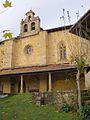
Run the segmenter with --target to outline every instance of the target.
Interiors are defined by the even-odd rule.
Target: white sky
[[[0,0],[0,31],[4,30],[5,29],[9,29],[13,32],[13,36],[18,36],[20,32],[20,25],[21,19],[25,18],[25,13],[31,9],[36,13],[36,16],[39,16],[41,20],[41,26],[43,29],[47,29],[51,28],[60,27],[62,24],[63,26],[63,21],[60,21],[60,18],[63,14],[62,10],[64,7],[65,11],[65,19],[66,17],[65,23],[68,24],[69,24],[67,17],[67,11],[69,11],[71,18],[71,24],[76,22],[77,20],[77,16],[76,14],[79,10],[80,18],[89,8],[90,10],[90,0],[9,0],[13,3],[13,7],[12,8],[8,8],[5,12],[1,13],[5,9],[2,4],[4,1],[5,0]],[[83,4],[83,8],[82,6]]]

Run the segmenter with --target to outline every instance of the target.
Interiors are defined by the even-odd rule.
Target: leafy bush
[[[90,105],[84,105],[82,108],[82,115],[81,119],[84,120],[90,120]]]
[[[61,110],[61,111],[66,112],[72,111],[73,108],[72,105],[66,104],[68,103],[63,103]]]

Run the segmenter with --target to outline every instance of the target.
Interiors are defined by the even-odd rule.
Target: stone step
[[[81,92],[82,97],[83,96],[87,95],[90,96],[90,93],[86,93],[82,94]]]
[[[90,100],[86,100],[85,103],[89,105],[90,105]]]
[[[90,92],[81,92],[81,95],[90,95]]]
[[[90,96],[83,96],[82,99],[82,101],[90,100]]]
[[[90,90],[81,90],[82,93],[89,92],[90,92]]]

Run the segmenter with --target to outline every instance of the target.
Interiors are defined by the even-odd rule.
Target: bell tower
[[[26,13],[26,18],[24,20],[22,19],[21,23],[20,36],[22,37],[32,35],[38,34],[40,31],[40,19],[37,15],[37,17],[35,17],[35,13],[31,10]]]

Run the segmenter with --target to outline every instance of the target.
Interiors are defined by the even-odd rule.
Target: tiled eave
[[[1,69],[0,72],[0,76],[7,75],[12,75],[25,74],[37,73],[50,72],[57,71],[61,71],[75,69],[75,66],[74,65],[66,64],[52,64],[54,65],[49,65],[37,66],[33,66],[21,67],[15,68]]]
[[[69,30],[72,26],[73,25],[69,25],[67,26],[63,26],[59,27],[46,30],[48,33],[56,32],[65,30]]]
[[[69,64],[52,64],[50,65],[35,66],[31,66],[23,67],[13,68],[1,69],[0,72],[0,76],[15,75],[25,74],[23,75],[27,74],[40,73],[51,72],[55,72],[56,71],[57,72],[62,71],[60,72],[69,71],[75,71],[76,73],[76,69],[75,65]],[[85,69],[90,70],[90,66],[85,66]]]

